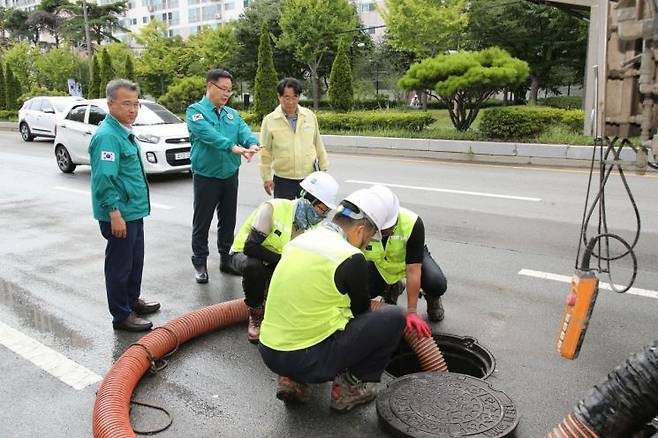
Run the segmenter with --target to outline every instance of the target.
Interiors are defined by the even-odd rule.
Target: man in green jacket
[[[160,308],[160,304],[155,302],[148,303],[140,299],[144,251],[143,218],[150,214],[149,190],[141,159],[141,152],[131,128],[137,116],[140,104],[138,98],[139,91],[137,85],[127,80],[118,79],[108,82],[106,90],[109,113],[99,126],[91,140],[88,151],[90,156],[92,205],[94,216],[99,222],[101,232],[107,243],[105,254],[105,281],[109,310],[113,317],[113,325],[115,329],[133,331],[151,330],[153,323],[138,316],[154,312]]]
[[[186,120],[191,142],[191,163],[193,176],[194,196],[193,230],[192,235],[192,263],[196,271],[195,278],[198,283],[208,283],[207,258],[209,254],[208,243],[208,233],[215,209],[217,213],[217,248],[220,255],[220,270],[227,273],[238,274],[233,265],[229,251],[233,241],[236,218],[238,187],[238,172],[242,156],[248,161],[260,150],[257,140],[236,110],[226,105],[232,93],[232,75],[223,69],[213,69],[208,72],[206,80],[206,94],[200,101],[188,106],[186,113]]]

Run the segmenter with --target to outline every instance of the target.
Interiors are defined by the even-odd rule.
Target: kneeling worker
[[[407,312],[415,312],[421,288],[427,302],[428,320],[435,322],[440,321],[445,317],[441,299],[447,288],[447,280],[441,269],[431,255],[425,243],[425,229],[422,219],[412,211],[399,207],[399,201],[396,195],[387,187],[379,185],[371,188],[376,191],[393,206],[382,226],[382,242],[373,242],[365,248],[364,253],[369,263],[369,285],[371,296],[382,295],[388,304],[395,304],[404,287],[401,280],[406,279],[407,299]]]
[[[294,200],[282,199],[273,199],[265,202],[250,215],[239,231],[231,248],[235,269],[243,274],[242,284],[245,295],[245,302],[249,308],[248,340],[253,343],[258,342],[261,323],[264,311],[263,305],[268,284],[281,255],[283,248],[290,240],[323,220],[328,211],[335,208],[339,184],[329,173],[317,171],[310,174],[300,184],[302,188],[302,197]],[[246,257],[239,255],[243,253]]]
[[[331,222],[326,222],[289,242],[286,246],[271,280],[260,337],[259,350],[266,366],[279,375],[277,398],[288,402],[305,401],[309,395],[309,383],[320,383],[333,380],[331,395],[331,408],[340,411],[347,411],[376,397],[376,386],[372,382],[378,382],[393,352],[397,348],[405,327],[405,317],[399,307],[389,306],[374,312],[370,311],[370,299],[367,287],[367,263],[361,249],[377,235],[391,207],[377,192],[370,189],[362,189],[353,193],[340,203]],[[420,333],[429,333],[428,325],[414,314],[406,319],[409,327]]]

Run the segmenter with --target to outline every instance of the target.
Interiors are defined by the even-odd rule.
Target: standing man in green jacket
[[[277,92],[280,105],[264,118],[261,126],[260,139],[262,150],[260,168],[261,175],[266,193],[277,198],[294,199],[300,196],[301,189],[300,185],[301,181],[314,171],[328,171],[329,164],[326,151],[320,135],[317,119],[314,113],[310,110],[300,106],[299,101],[302,90],[301,83],[295,78],[284,78],[277,84]]]
[[[191,258],[196,272],[195,277],[197,283],[208,283],[207,258],[209,254],[208,243],[208,234],[214,212],[217,211],[217,248],[220,255],[220,271],[237,275],[229,251],[233,242],[236,218],[238,187],[238,172],[242,156],[248,161],[260,150],[257,140],[236,110],[226,105],[232,93],[232,74],[219,68],[208,71],[206,82],[206,94],[200,101],[189,106],[186,112],[186,121],[192,146],[191,153],[194,193],[194,203],[192,245],[193,254]]]
[[[92,205],[94,216],[99,222],[101,232],[107,243],[105,254],[105,281],[109,310],[113,317],[113,325],[116,330],[143,331],[152,329],[152,323],[139,316],[157,311],[161,304],[154,302],[149,303],[140,299],[144,252],[143,218],[150,214],[149,190],[141,159],[141,152],[132,130],[132,125],[137,117],[140,104],[138,98],[139,91],[137,85],[124,79],[109,81],[106,87],[106,93],[109,112],[92,137],[88,151],[90,156]]]

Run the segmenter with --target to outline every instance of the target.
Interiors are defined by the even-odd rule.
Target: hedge
[[[578,96],[554,96],[545,98],[538,99],[538,104],[544,106],[563,109],[582,109],[582,97]]]
[[[369,111],[355,111],[346,113],[331,113],[319,112],[317,115],[319,126],[321,130],[351,131],[360,130],[383,129],[404,129],[416,131],[420,131],[433,123],[435,119],[431,114],[419,111],[418,112],[384,111],[373,112]]]
[[[548,127],[552,125],[562,125],[575,132],[582,130],[584,119],[584,111],[576,110],[564,110],[556,108],[533,106],[520,106],[518,107],[492,108],[485,110],[480,121],[479,129],[487,138],[496,139],[515,139],[530,138],[538,136]]]
[[[14,110],[0,110],[0,120],[7,121],[13,121],[17,120],[18,116],[18,111]]]

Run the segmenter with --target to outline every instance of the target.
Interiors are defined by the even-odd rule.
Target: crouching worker
[[[245,302],[249,308],[249,319],[247,335],[249,342],[256,343],[259,339],[260,327],[264,312],[263,306],[268,285],[285,245],[293,238],[322,221],[330,210],[335,208],[338,189],[338,184],[332,176],[325,172],[313,172],[300,183],[302,190],[302,197],[294,200],[282,199],[275,199],[264,202],[258,209],[251,214],[241,228],[233,243],[232,250],[235,269],[243,274],[242,284],[245,295]]]
[[[368,245],[363,252],[369,261],[368,271],[370,292],[372,296],[382,295],[388,304],[395,304],[404,287],[402,280],[406,280],[407,300],[407,314],[416,313],[417,304],[421,290],[427,302],[427,314],[430,321],[436,322],[444,319],[444,310],[441,299],[447,288],[447,280],[441,269],[430,253],[425,243],[425,229],[422,219],[412,211],[399,207],[399,201],[396,195],[387,187],[379,185],[372,187],[394,207],[389,210],[390,215],[385,221],[382,227],[382,240]]]
[[[287,402],[302,402],[307,400],[310,392],[308,384],[333,381],[331,393],[331,408],[340,411],[347,411],[376,397],[376,385],[393,352],[397,348],[405,326],[405,317],[399,308],[391,305],[377,311],[369,311],[370,299],[367,287],[367,263],[360,249],[376,236],[390,208],[378,194],[370,189],[362,189],[353,193],[340,203],[331,222],[326,222],[296,238],[287,244],[271,280],[260,336],[259,350],[266,366],[279,375],[276,397]]]

